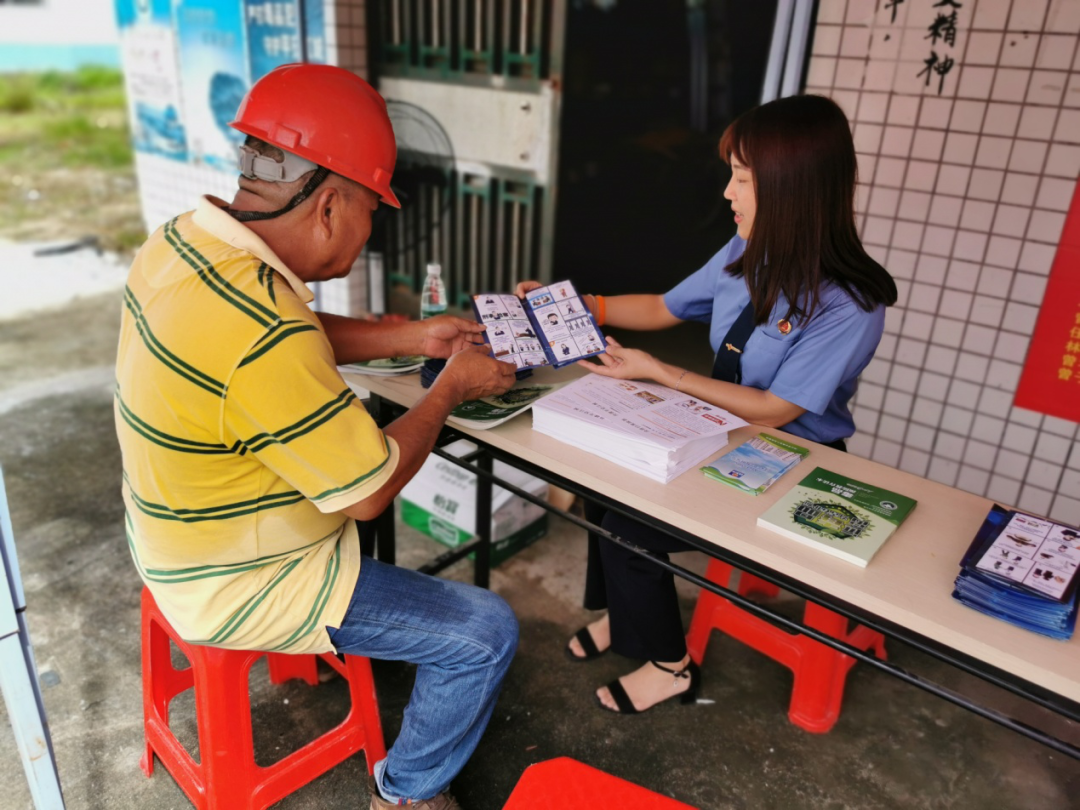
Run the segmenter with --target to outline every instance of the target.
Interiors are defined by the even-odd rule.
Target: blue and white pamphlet
[[[954,598],[973,609],[1031,631],[1061,640],[1071,639],[1076,626],[1080,587],[1080,527],[1064,525],[1036,516],[1003,508],[994,504],[961,562],[961,570],[955,582]]]
[[[809,454],[809,449],[766,434],[762,433],[721,456],[702,469],[705,475],[741,490],[756,495],[765,491],[781,476]]]
[[[528,292],[523,301],[512,294],[484,293],[473,296],[473,306],[477,321],[487,326],[484,341],[492,346],[492,355],[498,360],[514,363],[520,370],[548,365],[558,368],[604,353],[605,339],[587,306],[569,281],[560,281]]]

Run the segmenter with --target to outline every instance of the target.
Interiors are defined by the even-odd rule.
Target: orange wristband
[[[598,326],[604,326],[606,319],[606,304],[604,296],[594,294],[594,300],[595,298],[597,308],[596,319]]]

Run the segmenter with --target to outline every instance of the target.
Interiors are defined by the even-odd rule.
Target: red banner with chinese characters
[[[1014,403],[1018,407],[1080,423],[1080,184],[1078,182],[1051,270],[1044,299],[1039,313]]]

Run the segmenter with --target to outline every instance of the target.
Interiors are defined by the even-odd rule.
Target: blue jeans
[[[339,628],[328,628],[331,641],[339,652],[386,660],[398,660],[419,664],[411,698],[404,712],[400,733],[385,759],[376,764],[375,775],[381,794],[390,801],[429,799],[446,789],[476,748],[490,718],[504,678],[518,643],[518,623],[510,607],[495,593],[470,585],[441,579],[383,563],[365,556],[351,602]]]

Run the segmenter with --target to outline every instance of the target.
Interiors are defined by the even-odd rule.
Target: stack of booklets
[[[808,448],[762,433],[721,456],[701,469],[706,476],[745,492],[757,495],[765,491],[786,472],[809,454]]]
[[[905,496],[817,467],[757,519],[758,525],[862,567],[866,567],[874,555],[915,508],[916,501]]]
[[[748,424],[723,409],[657,384],[610,378],[590,373],[536,402],[533,407],[533,429],[619,464],[628,469],[665,483],[697,465],[727,444],[728,431]]]
[[[1077,618],[1077,573],[1080,562],[1080,529],[994,505],[991,509],[962,560],[953,595],[960,602],[981,612],[1031,631],[1062,640],[1072,638]]]
[[[412,356],[402,356],[354,363],[344,366],[344,370],[375,376],[394,376],[411,373],[418,370],[424,365],[425,357],[418,355]]]

